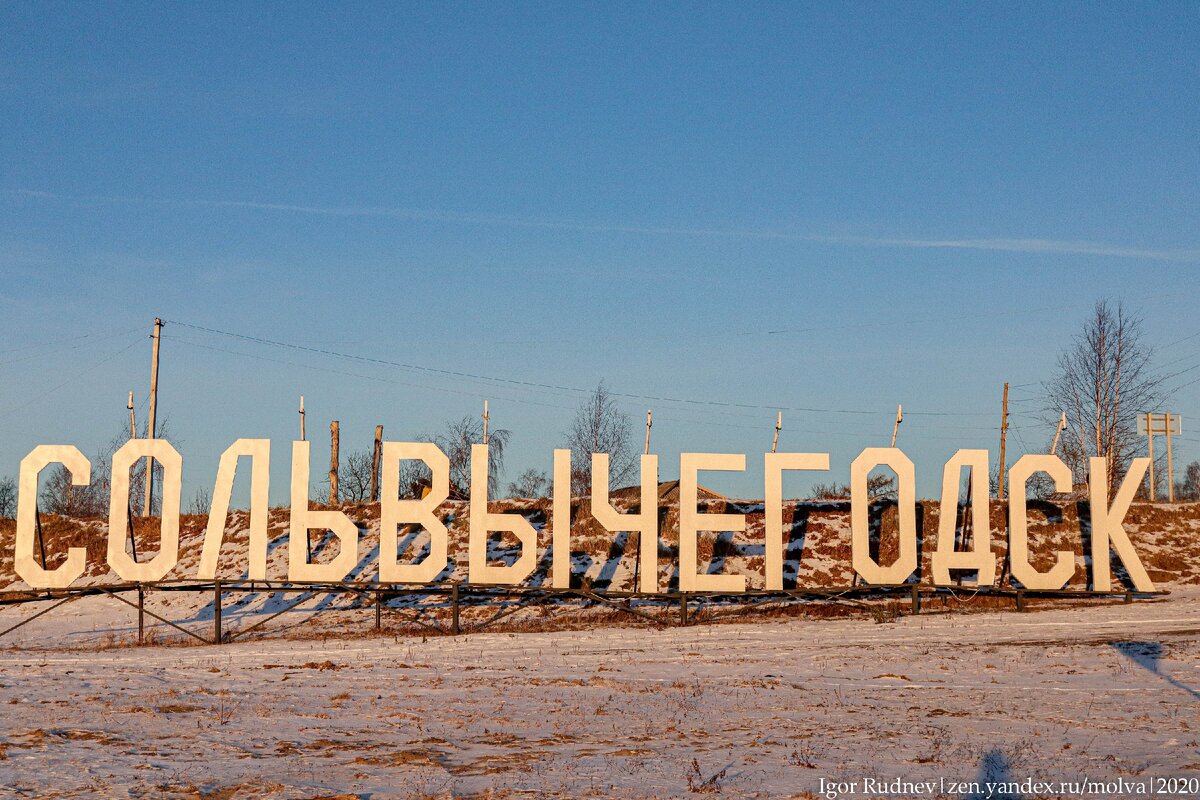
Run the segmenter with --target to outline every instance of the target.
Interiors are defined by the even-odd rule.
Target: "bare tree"
[[[92,480],[86,486],[74,486],[65,467],[61,465],[51,469],[41,491],[39,503],[41,510],[66,516],[85,517],[103,517],[107,515],[111,488],[111,472],[112,458],[116,451],[130,439],[128,429],[122,425],[122,430],[97,452],[92,461]],[[145,491],[145,479],[146,459],[141,459],[130,469],[130,507],[137,513],[143,506]],[[156,423],[156,438],[169,440],[171,436],[169,421],[165,418]],[[162,465],[156,460],[154,466],[157,487],[163,485]],[[161,513],[161,491],[154,498],[152,513]],[[171,443],[178,447],[178,442]]]
[[[1143,342],[1143,318],[1127,311],[1119,302],[1115,307],[1103,300],[1098,303],[1071,345],[1059,355],[1057,375],[1045,385],[1047,417],[1057,419],[1062,411],[1066,411],[1067,425],[1060,443],[1059,454],[1072,471],[1076,486],[1088,480],[1088,458],[1100,456],[1108,459],[1107,481],[1110,489],[1123,477],[1132,459],[1145,453],[1146,441],[1137,431],[1137,415],[1160,407],[1165,401],[1161,378],[1152,371],[1153,349]]]
[[[629,483],[637,473],[639,463],[629,415],[621,411],[602,380],[593,393],[579,406],[565,446],[573,452],[571,479],[572,495],[581,495],[591,493],[591,453],[607,453],[610,458],[610,486],[619,487]]]
[[[16,512],[18,489],[17,485],[13,478],[6,477],[0,480],[0,518],[10,519],[15,517]]]
[[[1193,461],[1184,469],[1184,477],[1182,481],[1177,481],[1175,485],[1175,496],[1177,500],[1190,501],[1200,500],[1200,461]]]
[[[98,470],[93,464],[93,482],[80,486],[74,485],[70,472],[62,464],[51,469],[40,494],[40,511],[79,518],[92,518],[105,516],[108,510],[106,489],[109,483],[107,470]]]
[[[546,497],[550,482],[545,472],[530,468],[520,475],[517,480],[509,484],[508,491],[510,496],[524,499],[541,498]]]
[[[446,454],[450,463],[450,489],[452,498],[466,499],[470,495],[471,445],[483,443],[483,426],[481,418],[468,415],[460,419],[447,422],[444,430],[439,434],[420,437],[425,441],[433,442]],[[489,453],[489,477],[488,484],[489,496],[495,496],[499,489],[505,451],[512,432],[505,429],[491,428],[488,435]],[[415,475],[418,484],[428,480],[428,471],[423,464],[415,464],[415,469],[402,470],[401,487],[405,487],[405,477]],[[410,483],[414,479],[407,477]]]
[[[370,502],[371,480],[371,474],[374,463],[372,453],[364,450],[359,450],[349,454],[339,466],[338,477],[339,499],[344,502],[357,503]]]

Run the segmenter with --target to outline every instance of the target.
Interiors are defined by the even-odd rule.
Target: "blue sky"
[[[760,453],[769,447],[777,405],[787,407],[780,449],[830,451],[837,481],[861,447],[886,445],[897,402],[907,408],[899,442],[916,463],[920,494],[937,492],[943,460],[959,447],[996,447],[1001,384],[1013,383],[1013,453],[1042,449],[1053,430],[1039,418],[1038,386],[1096,299],[1115,298],[1145,313],[1147,336],[1179,370],[1200,362],[1197,308],[1200,255],[1200,13],[1194,4],[825,4],[118,5],[8,3],[0,17],[0,476],[38,442],[72,442],[89,454],[121,430],[129,389],[145,413],[151,320],[165,317],[160,405],[185,456],[185,500],[213,478],[218,454],[237,436],[269,436],[277,443],[272,496],[282,503],[298,394],[306,394],[311,438],[321,442],[328,419],[341,420],[344,449],[368,446],[376,422],[394,439],[431,431],[490,400],[493,424],[513,430],[506,479],[527,467],[546,468],[583,393],[604,377],[638,424],[655,407],[654,447],[673,478],[679,450],[749,453],[747,476],[701,480],[739,494],[761,496]],[[482,378],[468,378],[265,345],[176,323]],[[1197,420],[1199,383],[1181,388],[1171,409]],[[1200,457],[1200,436],[1179,441],[1178,463]]]

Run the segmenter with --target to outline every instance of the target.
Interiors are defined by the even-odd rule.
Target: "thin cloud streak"
[[[855,236],[811,235],[771,229],[736,229],[637,225],[472,213],[462,213],[398,207],[359,206],[331,207],[235,200],[169,199],[94,195],[70,196],[35,190],[8,190],[12,194],[31,198],[81,203],[132,204],[221,209],[235,209],[348,218],[389,218],[431,222],[601,233],[616,233],[644,235],[756,239],[886,248],[970,250],[1035,254],[1080,255],[1176,262],[1200,262],[1200,249],[1179,250],[1131,247],[1086,241],[1067,241],[1027,238],[949,239],[890,238]]]

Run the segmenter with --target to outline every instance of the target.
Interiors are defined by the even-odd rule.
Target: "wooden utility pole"
[[[998,489],[997,496],[1000,501],[1005,499],[1006,448],[1006,439],[1008,427],[1008,403],[1009,385],[1006,381],[1003,388],[1002,411],[1002,417],[1000,435],[999,470],[998,475]]]
[[[331,447],[331,456],[329,476],[330,492],[330,504],[338,504],[338,477],[339,455],[339,422],[335,420],[330,423]]]
[[[147,439],[155,439],[159,359],[162,322],[161,318],[155,318],[152,339],[152,364],[148,419]],[[150,517],[152,507],[154,484],[154,461],[151,456],[147,461],[143,517]]]
[[[304,395],[300,395],[299,411],[300,425],[300,440],[305,442],[306,438],[305,411],[304,399]]]
[[[489,416],[488,407],[488,402],[485,398],[484,403],[484,408],[482,417],[483,423],[483,444],[487,446],[488,442]]]
[[[1168,492],[1168,503],[1174,503],[1173,480],[1173,472],[1172,435],[1171,428],[1172,416],[1170,412],[1166,412],[1164,416],[1166,436],[1168,468],[1168,480],[1167,484]]]
[[[1138,433],[1148,436],[1148,454],[1150,462],[1147,476],[1149,483],[1148,495],[1151,502],[1155,502],[1157,486],[1155,476],[1154,437],[1157,433],[1165,436],[1167,448],[1167,502],[1174,502],[1173,444],[1172,436],[1182,434],[1182,415],[1169,412],[1158,414],[1151,412],[1138,414]]]
[[[648,409],[647,413],[646,424],[645,440],[644,453],[648,455],[649,454],[650,436],[652,425],[652,410]]]
[[[376,425],[372,461],[372,469],[370,483],[370,501],[375,502],[379,500],[379,482],[382,451],[383,425]]]
[[[777,417],[777,424],[776,424],[771,452],[776,454],[780,431],[782,426],[782,412],[779,410]]]
[[[1154,469],[1154,436],[1153,413],[1147,412],[1146,419],[1148,441],[1149,469],[1148,473],[1149,485],[1149,498],[1152,503],[1156,500],[1156,485]]]
[[[897,411],[892,434],[890,447],[895,448],[897,438],[899,425],[902,423],[902,405],[898,403]]]
[[[1062,412],[1060,419],[1057,426],[1052,445],[1049,451],[1049,455],[1054,455],[1062,433],[1065,429],[1067,422],[1065,412]]]

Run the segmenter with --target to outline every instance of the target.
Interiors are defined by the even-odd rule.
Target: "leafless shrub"
[[[894,475],[882,474],[868,475],[867,484],[867,491],[869,499],[890,499],[896,497],[896,480]],[[811,491],[812,498],[819,500],[849,500],[851,496],[851,487],[847,484],[839,484],[835,482],[827,484],[816,484]]]
[[[211,505],[212,501],[211,494],[206,487],[202,486],[197,490],[188,507],[187,514],[196,515],[207,516],[211,509]]]
[[[517,480],[509,484],[508,493],[512,498],[541,498],[546,497],[550,482],[545,472],[531,468],[524,471]]]
[[[372,470],[374,462],[373,453],[363,450],[359,450],[349,454],[339,465],[338,478],[339,500],[352,503],[365,503],[371,500],[371,492]]]
[[[721,791],[721,785],[727,775],[728,767],[724,768],[705,779],[697,759],[693,758],[686,775],[689,792],[696,793],[717,793]]]
[[[789,755],[787,760],[790,765],[811,769],[817,768],[816,759],[820,753],[820,748],[810,739],[803,741],[795,746]]]

